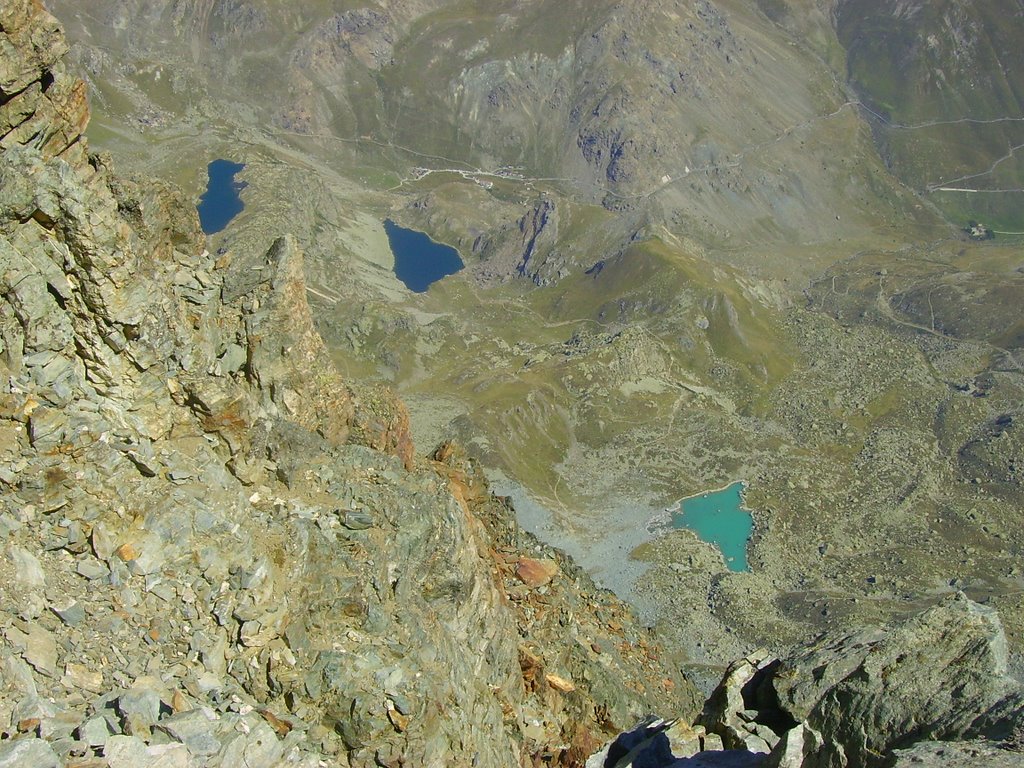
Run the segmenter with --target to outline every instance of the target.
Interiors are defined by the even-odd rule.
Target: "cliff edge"
[[[627,608],[563,557],[517,530],[510,510],[454,445],[426,457],[415,456],[404,407],[390,392],[344,380],[330,362],[307,305],[301,246],[286,235],[253,268],[207,252],[192,202],[166,184],[117,177],[110,158],[90,153],[82,133],[89,119],[84,87],[61,64],[66,45],[58,23],[34,0],[12,0],[0,10],[0,705],[0,766],[444,766],[579,765],[601,741],[657,706],[696,711],[694,688],[667,663]]]

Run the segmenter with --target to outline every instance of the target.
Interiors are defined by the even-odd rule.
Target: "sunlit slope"
[[[914,0],[898,3],[875,0],[844,0],[837,9],[838,37],[847,50],[849,80],[864,102],[878,114],[873,118],[881,152],[896,174],[914,188],[928,192],[930,199],[955,220],[982,219],[996,229],[1019,231],[1024,223],[1020,191],[996,192],[1024,188],[1024,165],[1017,153],[1024,142],[1024,11],[1018,3],[999,0]]]
[[[763,390],[772,388],[791,371],[795,354],[782,329],[783,312],[767,307],[739,272],[711,266],[684,246],[653,238],[635,243],[586,273],[565,279],[557,285],[524,293],[515,301],[502,300],[497,288],[469,294],[457,283],[439,286],[429,299],[439,305],[455,302],[472,308],[473,328],[487,333],[462,333],[468,344],[431,344],[420,363],[430,374],[419,384],[413,372],[404,385],[409,392],[428,395],[439,387],[467,405],[466,413],[454,424],[489,463],[499,465],[533,489],[550,496],[558,489],[564,504],[590,495],[579,484],[579,461],[588,464],[605,453],[629,453],[632,445],[638,461],[646,444],[662,453],[676,451],[670,423],[677,411],[729,416],[749,408]],[[610,459],[601,485],[592,486],[593,497],[626,487],[636,466],[632,460]],[[649,463],[652,480],[662,477],[658,462]]]

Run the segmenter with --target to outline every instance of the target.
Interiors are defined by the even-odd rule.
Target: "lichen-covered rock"
[[[954,740],[973,735],[975,723],[1016,687],[1007,675],[1006,641],[996,612],[958,594],[885,634],[864,633],[834,641],[826,641],[782,661],[762,695],[797,722],[804,722],[824,736],[823,752],[810,764],[826,766],[866,765],[893,748],[919,740]]]

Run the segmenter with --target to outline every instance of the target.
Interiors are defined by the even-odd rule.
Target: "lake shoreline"
[[[223,231],[233,219],[243,211],[245,206],[239,194],[248,186],[246,182],[235,181],[235,177],[246,168],[245,164],[223,159],[217,159],[210,162],[207,167],[208,180],[206,189],[200,197],[197,209],[202,229],[205,234],[210,235]]]
[[[753,533],[753,511],[745,505],[746,482],[738,479],[716,490],[704,491],[684,497],[665,510],[669,517],[668,528],[677,530],[684,529],[693,531],[701,540],[713,545],[720,551],[727,569],[733,572],[750,572],[747,549]]]
[[[740,479],[728,481],[724,486],[713,489],[699,492],[689,495],[680,498],[664,509],[665,512],[672,512],[681,511],[681,507],[684,502],[691,499],[700,498],[708,495],[722,492],[737,484],[741,485],[743,489],[740,493],[742,500],[743,494],[748,484],[747,481]],[[745,500],[744,498],[742,509],[748,512],[753,512],[753,510],[745,506]]]
[[[451,246],[434,241],[425,233],[403,227],[390,219],[386,219],[383,224],[390,248],[394,256],[393,273],[411,292],[423,293],[434,283],[465,268],[465,264],[457,250]]]

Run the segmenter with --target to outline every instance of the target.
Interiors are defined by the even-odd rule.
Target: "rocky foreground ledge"
[[[167,185],[119,178],[107,158],[90,153],[82,134],[89,115],[81,83],[64,70],[66,43],[57,22],[34,0],[6,0],[0,6],[0,766],[197,766],[459,766],[578,765],[608,738],[657,707],[697,711],[695,690],[661,654],[624,604],[596,588],[571,562],[517,530],[510,512],[455,446],[444,446],[428,458],[414,454],[405,409],[387,390],[346,381],[336,372],[312,323],[298,242],[285,235],[267,253],[209,254],[192,202]]]
[[[842,768],[858,766],[893,768],[915,765],[1006,767],[1024,765],[1024,688],[1007,674],[1006,638],[996,612],[958,594],[889,631],[872,630],[841,638],[826,638],[781,660],[760,652],[734,662],[692,726],[680,721],[651,720],[624,734],[587,761],[587,768],[699,768],[703,766],[782,768]]]

